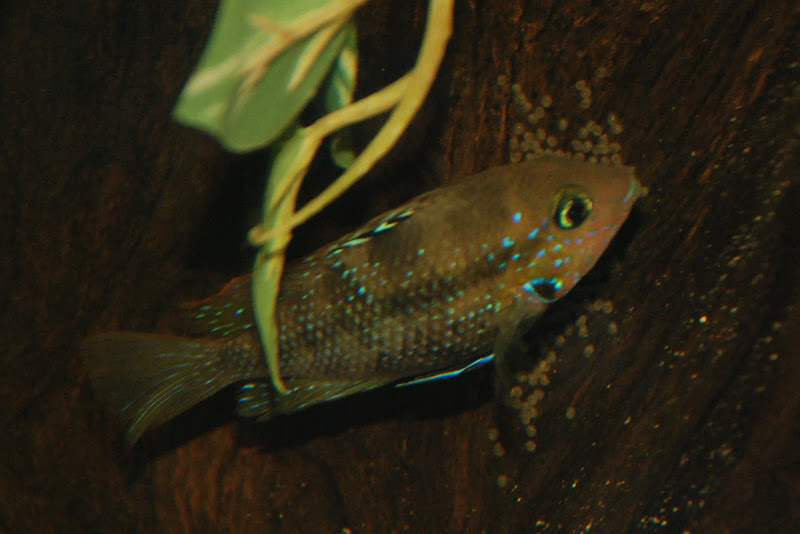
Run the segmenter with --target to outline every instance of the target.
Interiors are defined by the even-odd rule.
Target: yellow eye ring
[[[553,218],[558,226],[563,229],[574,229],[580,227],[589,217],[593,208],[593,203],[588,195],[568,189],[561,192],[557,197],[556,205]]]

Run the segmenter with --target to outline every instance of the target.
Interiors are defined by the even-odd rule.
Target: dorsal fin
[[[251,329],[254,325],[251,292],[251,275],[247,274],[233,279],[229,282],[216,294],[201,300],[183,303],[180,307],[186,329],[191,334],[201,336],[225,337]]]
[[[330,247],[326,252],[326,257],[334,256],[340,253],[344,249],[365,243],[374,236],[394,228],[400,222],[411,217],[415,211],[413,207],[407,206],[393,211],[379,219],[371,221],[347,236],[340,242]]]

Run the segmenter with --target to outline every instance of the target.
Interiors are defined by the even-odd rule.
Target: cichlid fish
[[[505,342],[522,321],[530,321],[568,292],[591,269],[644,191],[630,167],[603,165],[559,157],[546,158],[494,168],[424,194],[383,215],[285,270],[277,306],[281,376],[290,391],[285,394],[275,392],[253,322],[249,276],[234,279],[218,294],[191,307],[191,338],[117,331],[93,336],[84,341],[83,350],[92,382],[120,414],[132,443],[146,430],[163,423],[226,386],[238,387],[238,414],[262,420],[384,385],[403,385],[452,376],[493,359],[502,370]]]

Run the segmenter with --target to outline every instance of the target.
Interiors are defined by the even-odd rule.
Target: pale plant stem
[[[379,132],[340,177],[321,193],[292,215],[287,223],[267,230],[257,227],[252,229],[250,234],[251,244],[262,245],[278,235],[287,233],[323,209],[365,174],[395,143],[405,130],[424,100],[434,80],[445,51],[452,29],[453,6],[454,0],[431,0],[427,20],[425,34],[418,59],[412,71],[377,93],[325,116],[308,128],[309,136],[324,136],[347,125],[382,112],[396,104],[391,114]]]
[[[391,109],[397,102],[407,86],[410,74],[407,74],[388,86],[373,94],[323,117],[305,129],[306,143],[307,147],[293,164],[282,183],[281,189],[273,195],[274,201],[269,208],[276,209],[278,205],[283,202],[285,192],[289,190],[295,182],[301,180],[315,153],[315,149],[327,135],[348,125],[376,115]],[[262,245],[276,236],[278,232],[268,235],[260,225],[251,229],[248,239],[255,246]],[[293,226],[286,229],[284,233],[291,230]]]
[[[315,32],[320,28],[339,20],[347,20],[355,10],[369,0],[333,0],[324,6],[310,11],[284,25],[278,23],[262,15],[254,14],[249,17],[250,23],[258,28],[274,35],[274,39],[266,45],[256,54],[252,60],[243,65],[242,72],[249,74],[241,86],[249,89],[256,85],[261,76],[265,73],[269,64],[291,44]]]
[[[333,21],[318,32],[309,43],[303,55],[298,61],[291,78],[287,86],[287,91],[294,91],[306,76],[328,44],[336,35],[340,29],[348,19],[346,18],[340,18]]]

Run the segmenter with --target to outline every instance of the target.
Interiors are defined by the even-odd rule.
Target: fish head
[[[599,164],[565,157],[547,156],[524,162],[492,168],[429,192],[377,218],[306,260],[303,276],[315,267],[329,277],[331,293],[356,290],[356,294],[341,296],[349,301],[377,299],[388,306],[413,300],[417,311],[441,298],[446,300],[460,294],[472,305],[477,301],[492,300],[495,313],[501,309],[514,316],[536,316],[550,303],[566,295],[594,265],[628,215],[634,202],[644,192],[630,167]],[[296,286],[298,295],[307,291],[308,281],[297,275],[286,277],[282,290]],[[510,305],[515,302],[522,305],[522,310]]]
[[[509,232],[508,243],[515,245],[514,257],[518,257],[514,275],[517,294],[547,304],[565,296],[595,264],[628,216],[635,201],[646,192],[637,180],[631,167],[606,165],[571,159],[550,157],[520,164],[516,172],[520,177],[506,201],[510,209],[513,232]]]

